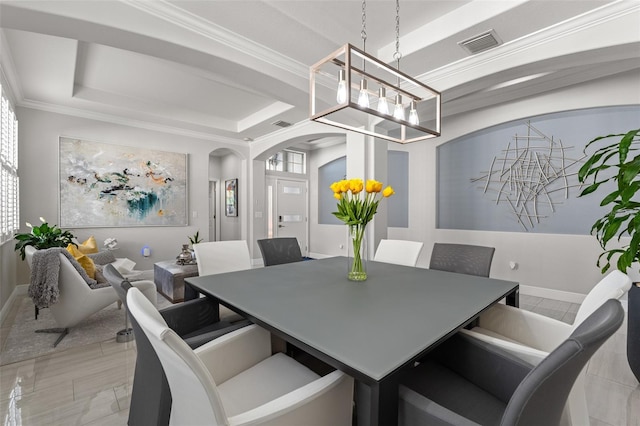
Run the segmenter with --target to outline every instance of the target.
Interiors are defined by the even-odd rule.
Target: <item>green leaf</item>
[[[580,197],[590,194],[597,190],[600,185],[607,181],[600,181],[602,182],[597,182],[589,186],[582,191],[579,196]]]
[[[630,147],[637,133],[640,132],[640,129],[636,129],[628,132],[623,137],[620,142],[619,151],[620,164],[623,164],[626,160],[627,155]]]
[[[616,235],[619,229],[625,218],[613,218],[609,220],[609,224],[604,227],[603,232],[602,240],[605,244],[615,235]]]
[[[600,206],[604,206],[612,202],[619,196],[620,192],[621,191],[616,190],[608,195],[601,201]]]
[[[625,164],[621,167],[622,181],[624,185],[628,185],[637,177],[640,172],[640,154],[631,161]]]

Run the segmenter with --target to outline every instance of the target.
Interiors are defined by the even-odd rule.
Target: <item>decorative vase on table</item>
[[[367,260],[367,251],[365,233],[366,226],[360,225],[349,226],[348,262],[348,279],[352,281],[365,281],[367,278],[367,271],[366,266]]]
[[[365,237],[366,225],[374,218],[381,198],[387,198],[395,193],[389,185],[383,190],[383,183],[373,180],[367,180],[366,185],[362,179],[346,179],[332,183],[330,187],[338,201],[337,206],[338,211],[332,213],[349,227],[348,255],[349,267],[347,276],[349,280],[358,281],[363,281],[367,280],[366,263],[366,244]]]
[[[182,247],[181,253],[176,257],[177,259],[177,264],[182,265],[190,264],[192,260],[191,252],[189,249],[189,245],[187,244],[183,244]]]

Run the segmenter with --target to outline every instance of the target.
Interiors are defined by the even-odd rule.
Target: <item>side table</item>
[[[184,279],[190,277],[198,276],[198,265],[178,265],[175,260],[168,260],[159,262],[154,264],[154,280],[158,292],[173,303],[184,301]]]

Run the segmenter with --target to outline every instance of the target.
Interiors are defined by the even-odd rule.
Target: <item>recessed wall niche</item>
[[[437,148],[437,227],[441,229],[454,229],[565,234],[589,234],[592,224],[607,211],[598,205],[602,197],[593,196],[577,197],[581,190],[576,175],[585,158],[585,145],[598,136],[627,132],[640,126],[640,105],[629,106],[594,108],[542,115],[513,121],[481,130],[445,143]],[[586,154],[590,155],[594,150],[590,147]]]

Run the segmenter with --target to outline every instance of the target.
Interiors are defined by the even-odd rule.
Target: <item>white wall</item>
[[[66,136],[119,145],[136,146],[167,151],[188,153],[188,227],[93,228],[72,230],[80,240],[94,235],[99,243],[109,236],[118,239],[120,249],[115,253],[119,257],[128,257],[135,261],[137,269],[152,269],[155,262],[174,258],[179,253],[181,245],[188,242],[188,238],[198,230],[205,233],[208,228],[208,215],[209,153],[217,148],[230,146],[225,144],[155,131],[125,126],[99,121],[30,109],[22,108],[18,110],[20,124],[20,141],[19,164],[21,199],[20,209],[22,225],[26,221],[39,224],[39,217],[43,216],[51,223],[58,223],[58,136]],[[238,166],[237,159],[223,167],[225,177],[238,177],[242,182],[244,169]],[[28,270],[24,262],[19,262],[17,282],[22,285],[28,282]],[[152,250],[150,258],[144,258],[140,252],[143,245],[148,245]],[[246,157],[249,149],[243,145],[232,147]],[[241,216],[234,222],[233,235],[241,228]]]

